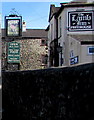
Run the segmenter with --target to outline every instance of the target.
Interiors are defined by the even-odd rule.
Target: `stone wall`
[[[45,68],[45,65],[42,64],[42,55],[45,55],[46,53],[46,48],[45,50],[46,46],[41,46],[41,39],[29,39],[25,40],[26,39],[18,41],[21,43],[21,58],[20,63],[21,67],[20,70],[25,70],[40,69]]]
[[[47,53],[46,47],[48,46],[44,45],[41,45],[41,42],[42,38],[32,38],[30,39],[24,39],[14,40],[19,43],[20,43],[20,70],[28,70],[37,69],[41,69],[46,67],[46,65],[42,63],[42,55],[46,55]],[[3,41],[2,44],[3,44],[3,48],[2,52],[3,50],[3,55],[6,54],[3,58],[2,56],[2,62],[3,62],[2,64],[6,65],[7,59],[6,60],[7,56],[6,48],[7,50],[6,46],[7,42]],[[5,66],[4,69],[6,69]]]
[[[3,106],[3,111],[2,116],[3,114],[3,120],[9,119],[10,120],[94,120],[94,64],[84,64],[86,65],[75,66],[77,67],[58,68],[54,68],[39,70],[26,71],[8,72],[2,72],[3,90],[2,97],[3,95],[3,103],[2,108]]]

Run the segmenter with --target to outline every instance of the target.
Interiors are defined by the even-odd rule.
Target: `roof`
[[[90,3],[94,2],[94,0],[71,0],[74,2],[86,2]]]
[[[94,3],[81,2],[70,2],[66,5],[63,6],[66,7],[81,7],[84,6],[82,7],[87,6],[94,6]]]
[[[47,38],[47,31],[44,30],[46,29],[26,29],[26,32],[22,32],[22,38]],[[2,37],[5,37],[5,29],[2,29]]]
[[[70,2],[66,4],[61,3],[61,6],[56,15],[58,18],[58,16],[62,11],[65,7],[81,7],[90,6],[94,6],[94,3],[81,2],[77,2],[74,1]]]
[[[46,31],[49,31],[50,25],[48,25],[46,29]]]
[[[60,8],[61,7],[54,7],[56,6],[52,4],[51,3],[50,8],[49,20],[49,22],[56,13],[57,13]]]
[[[72,2],[87,2],[87,0],[72,0]]]
[[[60,3],[61,5],[61,7],[55,7],[55,5],[53,4],[50,5],[50,9],[49,20],[50,21],[54,15],[58,17],[58,16],[62,11],[65,7],[79,7],[83,6],[81,7],[88,6],[94,6],[94,3],[93,2],[89,3],[85,1],[87,0],[81,0],[83,1],[79,0],[75,0],[73,1],[64,3]]]
[[[79,35],[75,34],[77,35],[71,35],[69,36],[81,42],[82,41],[88,41],[86,42],[90,41],[88,42],[93,41],[94,35],[94,34],[90,35],[89,34],[85,35]]]
[[[22,37],[38,37],[42,38],[43,37],[47,37],[47,31],[44,30],[46,29],[26,29],[26,32],[23,32]]]

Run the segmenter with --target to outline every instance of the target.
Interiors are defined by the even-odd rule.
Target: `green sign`
[[[9,42],[8,45],[8,63],[19,63],[20,61],[20,43],[16,42]]]

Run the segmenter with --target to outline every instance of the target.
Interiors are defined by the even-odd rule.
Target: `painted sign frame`
[[[93,23],[94,19],[94,11],[70,11],[72,12],[68,12],[68,31],[93,31],[94,29],[94,21]]]

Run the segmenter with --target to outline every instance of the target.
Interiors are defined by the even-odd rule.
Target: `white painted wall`
[[[48,67],[50,67],[50,44],[55,38],[56,40],[56,19],[54,17],[53,15],[53,17],[50,21],[49,25],[48,38]]]
[[[0,78],[1,76],[1,57],[2,51],[2,47],[1,34],[1,12],[0,14]]]
[[[94,7],[71,7],[67,9],[67,15],[68,17],[68,13],[71,12],[76,11],[80,11],[85,10],[82,12],[86,11],[90,11],[94,10]],[[92,36],[92,31],[82,31],[84,32],[79,31],[75,32],[77,31],[72,32],[74,31],[70,32],[72,31],[67,31],[67,34],[78,34],[82,35],[87,34],[91,34]],[[68,25],[68,18],[67,20],[67,27]],[[93,26],[94,28],[94,25]]]
[[[77,56],[79,56],[79,64],[86,62],[86,63],[89,62],[93,62],[92,60],[92,56],[89,55],[89,57],[86,53],[87,51],[86,47],[87,48],[86,44],[85,46],[81,46],[81,42],[80,44],[81,41],[86,41],[80,37],[82,36],[85,35],[89,36],[87,35],[91,35],[91,37],[94,33],[94,31],[74,31],[70,32],[72,31],[68,31],[68,13],[71,12],[78,10],[90,11],[94,10],[94,7],[68,7],[70,8],[66,7],[65,7],[59,16],[58,19],[58,21],[60,16],[62,20],[61,27],[62,25],[62,36],[60,37],[58,36],[59,39],[58,40],[60,44],[63,48],[62,52],[62,54],[63,52],[62,57],[64,57],[64,59],[65,63],[62,65],[66,66],[70,66],[70,53],[72,49],[74,53],[74,57]],[[80,38],[80,41],[78,41],[75,37],[75,39],[69,36],[73,36],[71,35],[79,36]],[[58,26],[58,31],[59,29],[59,24]],[[58,32],[60,32],[59,30]]]

